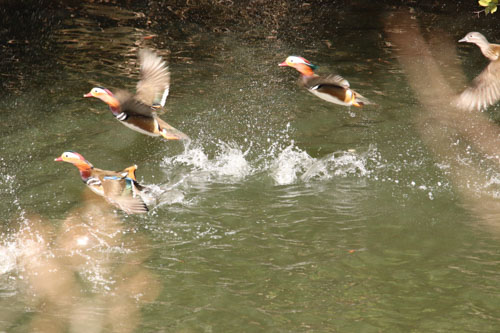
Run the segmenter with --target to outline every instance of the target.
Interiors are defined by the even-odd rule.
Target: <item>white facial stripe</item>
[[[307,65],[311,65],[303,59],[303,58],[295,56],[291,56],[288,58],[288,62],[293,63],[299,63]]]
[[[77,155],[71,152],[65,152],[64,155],[64,157],[69,158],[79,159],[81,158]]]
[[[103,89],[98,87],[94,87],[96,88],[93,88],[93,92],[96,93],[101,93],[106,94],[106,91]]]

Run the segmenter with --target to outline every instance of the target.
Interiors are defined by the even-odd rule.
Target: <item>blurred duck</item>
[[[170,76],[167,65],[162,59],[150,50],[143,49],[139,52],[140,68],[140,79],[136,86],[136,94],[133,95],[128,92],[123,90],[119,90],[114,93],[105,88],[99,87],[95,87],[83,97],[93,97],[98,98],[107,104],[114,117],[124,125],[134,130],[147,135],[154,136],[160,136],[168,140],[182,140],[189,139],[187,135],[171,126],[157,116],[155,110],[164,106],[169,92]]]
[[[110,203],[128,214],[145,213],[149,210],[140,195],[140,191],[144,188],[137,183],[135,173],[137,166],[135,165],[127,168],[120,172],[109,171],[96,168],[81,155],[78,153],[70,151],[64,153],[54,161],[62,161],[70,163],[77,167],[80,173],[81,178],[86,185],[95,193],[105,198]]]
[[[294,56],[290,56],[284,61],[278,65],[292,67],[301,73],[299,81],[299,85],[306,88],[310,92],[324,100],[333,103],[346,106],[352,106],[361,107],[366,104],[371,104],[368,99],[351,89],[348,81],[339,75],[331,75],[324,77],[319,76],[313,72],[318,67],[302,57]]]
[[[499,58],[500,54],[500,44],[490,44],[485,37],[480,32],[470,32],[464,37],[458,41],[476,44],[480,49],[483,55],[490,60],[489,65],[472,81],[471,85],[458,96],[457,102],[457,106],[462,109],[469,110],[483,110],[489,106],[495,104],[500,98],[500,62]]]

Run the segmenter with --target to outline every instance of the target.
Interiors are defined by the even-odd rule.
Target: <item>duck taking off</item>
[[[170,80],[170,74],[167,66],[163,59],[150,50],[144,49],[139,52],[140,70],[140,79],[136,86],[136,93],[135,95],[123,90],[119,90],[114,93],[107,89],[102,87],[95,87],[83,97],[94,97],[100,99],[108,105],[114,117],[124,125],[138,132],[152,136],[160,136],[167,140],[184,140],[189,139],[187,135],[173,127],[158,117],[155,111],[156,109],[164,106],[169,92]]]
[[[497,102],[500,98],[500,45],[489,43],[487,39],[480,32],[470,32],[464,37],[458,41],[476,44],[480,49],[483,55],[491,61],[486,67],[457,98],[456,104],[459,108],[470,111],[475,110],[483,110]]]
[[[138,166],[134,165],[119,172],[104,170],[96,168],[81,155],[78,152],[68,151],[63,153],[60,157],[56,158],[55,161],[61,161],[71,163],[79,170],[82,181],[95,193],[103,197],[111,204],[128,214],[145,213],[149,210],[140,195],[143,187],[137,183],[135,173]]]
[[[285,66],[294,68],[301,73],[299,81],[299,85],[305,88],[315,95],[326,101],[337,104],[347,106],[353,105],[357,107],[361,107],[367,104],[371,104],[371,102],[360,94],[350,88],[350,85],[348,81],[339,75],[331,75],[324,77],[316,75],[313,71],[318,67],[304,58],[297,56],[289,56],[285,61],[279,64],[279,66]]]

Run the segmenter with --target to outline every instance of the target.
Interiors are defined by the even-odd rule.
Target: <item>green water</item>
[[[451,151],[451,161],[441,157],[415,122],[424,109],[413,92],[384,30],[385,12],[361,6],[339,12],[325,32],[306,17],[296,27],[276,24],[276,31],[257,27],[211,31],[197,22],[146,22],[149,7],[138,7],[125,10],[106,4],[88,4],[71,11],[38,13],[56,15],[51,31],[42,31],[32,40],[15,40],[3,45],[2,75],[3,91],[0,95],[0,206],[2,226],[0,248],[0,331],[11,332],[494,332],[500,328],[498,195],[499,169],[491,157],[463,144],[445,141],[443,149]],[[169,61],[172,83],[166,111],[161,117],[193,138],[189,145],[144,136],[118,124],[102,102],[81,97],[94,86],[133,89],[137,80],[136,53],[140,47],[154,48]],[[115,210],[85,188],[73,166],[52,161],[67,149],[77,151],[99,168],[117,171],[136,163],[138,180],[149,188],[149,214],[131,217]],[[296,86],[297,71],[276,66],[290,54],[301,55],[319,66],[319,73],[337,72],[346,77],[354,88],[377,104],[359,110],[326,103]],[[468,13],[433,15],[418,11],[415,15],[425,33],[444,31],[452,43],[478,27],[494,41],[494,27]],[[475,76],[486,63],[476,48],[462,45],[453,61],[463,64],[469,78]],[[453,160],[464,164],[463,173],[453,171]],[[494,119],[495,106],[488,111]]]

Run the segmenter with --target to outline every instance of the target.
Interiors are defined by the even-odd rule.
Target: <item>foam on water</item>
[[[215,145],[217,149],[213,158],[210,158],[208,153],[201,146],[187,146],[185,150],[182,154],[176,156],[164,158],[162,164],[167,168],[183,166],[190,167],[189,178],[202,181],[208,181],[208,180],[236,182],[241,180],[252,173],[252,168],[247,160],[247,155],[250,149],[244,150],[233,143],[228,143],[220,142]]]
[[[296,181],[299,173],[302,173],[314,164],[314,159],[306,152],[296,147],[292,144],[279,153],[277,157],[273,159],[270,169],[268,171],[270,175],[277,185],[285,185],[290,184]]]
[[[267,149],[261,150],[253,147],[251,142],[247,147],[241,147],[233,143],[218,142],[215,153],[210,154],[206,152],[205,148],[199,145],[187,146],[184,152],[176,156],[164,158],[162,164],[169,173],[176,173],[176,168],[179,173],[184,173],[182,181],[186,180],[197,183],[211,181],[230,183],[238,183],[243,181],[249,176],[259,173],[267,174],[276,185],[285,185],[294,183],[298,181],[307,182],[317,179],[329,179],[335,177],[344,177],[348,175],[367,176],[370,172],[368,164],[379,157],[375,147],[370,147],[367,151],[359,153],[353,150],[335,152],[320,158],[311,157],[306,151],[297,147],[293,141],[286,146],[276,143],[271,143]]]
[[[2,233],[2,242],[0,245],[0,274],[6,274],[15,271],[23,270],[23,258],[31,258],[31,260],[35,260],[40,255],[39,250],[45,243],[45,241],[41,235],[35,232],[32,232],[29,219],[20,218],[20,223],[19,230],[14,233]],[[21,275],[20,274],[22,280],[22,273]]]
[[[14,242],[8,242],[0,246],[0,275],[10,272],[16,268],[17,260],[16,260],[19,249]]]

